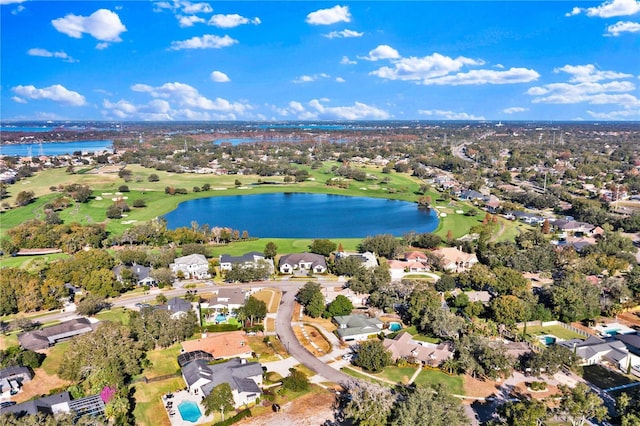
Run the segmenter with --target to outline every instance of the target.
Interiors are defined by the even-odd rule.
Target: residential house
[[[426,254],[424,252],[420,251],[412,251],[408,252],[404,252],[404,260],[408,262],[413,261],[424,263],[428,263],[428,258]]]
[[[178,275],[178,273],[182,273],[186,279],[207,279],[211,277],[209,270],[209,263],[203,254],[192,254],[174,259],[174,263],[170,264],[170,268],[174,275]]]
[[[378,266],[378,262],[376,257],[374,253],[370,252],[356,253],[342,251],[338,251],[335,255],[336,259],[339,259],[349,257],[355,257],[360,260],[363,266],[368,269],[372,269]]]
[[[220,288],[209,301],[208,306],[210,309],[214,309],[219,312],[225,312],[230,313],[244,305],[247,294],[245,290],[237,288]]]
[[[475,200],[483,201],[486,199],[485,195],[477,191],[468,189],[470,190],[468,190],[462,191],[459,196],[459,199],[465,201],[477,201]]]
[[[93,331],[97,323],[93,323],[87,318],[78,318],[72,320],[66,321],[59,324],[42,329],[22,333],[18,335],[18,341],[23,348],[36,351],[46,349],[61,341],[67,340],[73,337]]]
[[[446,247],[435,250],[433,253],[441,258],[441,265],[445,270],[453,272],[459,272],[464,271],[470,268],[475,264],[478,263],[478,259],[474,253],[466,253],[454,247]]]
[[[265,257],[263,253],[257,252],[252,252],[246,253],[240,256],[232,256],[228,254],[220,255],[220,271],[230,271],[235,264],[241,267],[255,267],[266,262],[270,268],[270,273],[273,273],[274,267],[273,260]]]
[[[185,315],[190,311],[194,310],[193,305],[189,302],[181,298],[175,297],[168,300],[166,305],[158,305],[156,309],[164,309],[170,312],[172,318],[178,318]]]
[[[9,396],[18,392],[25,382],[29,382],[33,377],[30,369],[23,366],[11,366],[0,370],[0,396],[5,396],[2,394],[7,394]]]
[[[193,340],[189,340],[182,343],[182,347],[186,352],[203,351],[213,355],[214,359],[245,358],[251,358],[252,354],[252,350],[246,337],[246,333],[241,330],[228,332],[218,333],[214,333],[210,335],[204,334],[201,338]]]
[[[296,272],[306,274],[311,272],[318,274],[327,272],[327,264],[324,256],[317,254],[304,252],[306,253],[295,253],[282,256],[279,261],[278,268],[281,273],[286,274],[292,274]]]
[[[557,219],[550,222],[554,229],[562,235],[565,239],[569,235],[583,236],[581,235],[591,236],[596,228],[596,226],[584,222],[580,222],[573,220]]]
[[[394,362],[400,359],[405,359],[410,361],[432,366],[438,366],[454,355],[453,348],[449,342],[445,342],[438,344],[417,341],[413,340],[411,335],[407,332],[401,332],[393,339],[384,338],[383,345],[391,354]]]
[[[602,363],[608,363],[625,373],[631,369],[635,375],[640,375],[640,357],[631,353],[623,341],[614,338],[608,339],[602,339],[595,336],[591,336],[585,340],[575,339],[563,341],[557,343],[573,351],[581,360],[581,365],[590,365]]]
[[[262,377],[263,371],[261,365],[256,362],[248,362],[244,359],[234,358],[226,362],[217,364],[208,365],[205,360],[195,360],[185,365],[182,369],[183,377],[190,392],[196,394],[201,394],[204,398],[217,386],[224,383],[228,383],[231,388],[234,401],[234,407],[238,408],[243,405],[248,404],[255,403],[261,393]]]
[[[392,280],[399,280],[407,273],[414,273],[429,272],[430,269],[427,263],[413,260],[412,261],[388,260],[389,269],[391,276]]]
[[[122,275],[123,269],[130,269],[135,276],[137,284],[141,286],[153,286],[157,285],[157,281],[150,276],[151,268],[141,265],[134,264],[130,267],[123,265],[118,265],[113,268],[113,271],[115,275],[117,280],[121,282],[123,280]]]
[[[70,393],[66,391],[57,394],[51,395],[36,399],[5,407],[0,407],[0,415],[12,413],[19,418],[28,415],[35,415],[41,413],[47,414],[70,413],[75,413],[77,417],[90,416],[99,417],[105,415],[105,404],[100,395],[93,395],[73,400],[72,401]]]
[[[376,318],[370,318],[364,315],[358,314],[353,315],[339,316],[332,317],[332,319],[338,326],[336,332],[342,341],[357,341],[366,340],[370,337],[379,334],[383,328],[383,322]]]

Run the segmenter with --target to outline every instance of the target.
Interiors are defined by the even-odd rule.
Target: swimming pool
[[[217,314],[215,318],[215,321],[219,323],[226,321],[227,317],[223,314]]]
[[[198,404],[192,401],[183,401],[178,405],[178,409],[183,420],[194,423],[198,421],[201,416],[201,412],[199,408]]]
[[[555,336],[547,335],[539,338],[541,342],[547,346],[551,345],[556,343],[557,339]]]
[[[402,329],[402,325],[400,323],[396,322],[390,322],[389,325],[389,330],[394,332],[398,331]]]

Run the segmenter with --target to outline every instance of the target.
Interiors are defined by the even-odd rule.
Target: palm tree
[[[451,357],[447,359],[442,363],[441,368],[448,372],[449,374],[453,374],[453,372],[458,370],[459,366],[459,364],[457,360],[456,360],[452,357]]]

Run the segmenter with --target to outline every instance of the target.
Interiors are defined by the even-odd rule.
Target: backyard
[[[529,337],[534,338],[540,336],[548,335],[552,335],[562,340],[569,340],[577,338],[580,339],[585,339],[585,336],[570,330],[559,325],[551,325],[547,326],[527,326],[526,332]]]
[[[583,377],[585,380],[601,389],[606,389],[632,383],[637,381],[619,373],[600,365],[589,365],[583,367]]]

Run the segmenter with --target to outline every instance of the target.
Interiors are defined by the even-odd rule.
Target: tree
[[[594,418],[599,421],[601,421],[607,418],[607,409],[602,399],[595,393],[590,390],[586,384],[582,383],[578,383],[573,389],[564,384],[558,387],[562,394],[560,404],[557,410],[558,415],[563,419],[570,422],[572,426],[582,426],[587,424],[588,420]]]
[[[148,181],[151,182],[158,182],[160,179],[158,175],[154,173],[153,173],[148,176]]]
[[[330,317],[337,316],[342,316],[351,314],[353,309],[353,305],[351,301],[347,297],[343,295],[338,295],[327,307],[327,312]]]
[[[269,259],[274,259],[277,254],[277,250],[278,248],[277,246],[274,242],[270,241],[265,245],[264,253],[265,257]]]
[[[391,353],[385,349],[381,341],[377,340],[363,342],[357,345],[356,350],[357,356],[354,360],[354,364],[367,370],[375,373],[380,371],[385,367],[392,363]]]
[[[325,301],[324,297],[321,292],[316,292],[318,293],[314,293],[310,301],[305,305],[304,310],[306,314],[313,318],[317,318],[321,316],[325,310]]]
[[[588,283],[583,275],[576,272],[571,272],[566,274],[558,280],[556,280],[550,290],[550,294],[554,312],[558,315],[561,321],[570,323],[570,322],[593,318],[600,313],[600,292],[598,288]]]
[[[222,383],[212,389],[210,393],[202,400],[205,410],[205,415],[209,415],[217,411],[221,412],[222,417],[224,421],[224,411],[228,412],[234,409],[234,401],[231,386],[227,383]]]
[[[319,283],[311,282],[307,282],[300,288],[296,294],[296,299],[302,306],[306,306],[312,299],[315,293],[319,293],[322,294],[321,290],[321,286]]]
[[[396,253],[402,246],[402,241],[390,234],[383,234],[365,238],[360,245],[360,249],[363,251],[369,251],[388,259],[392,259],[395,257]]]
[[[454,276],[447,274],[443,274],[440,278],[435,284],[435,289],[440,292],[445,292],[450,291],[454,289],[456,284],[456,280]]]
[[[266,317],[267,311],[267,307],[265,302],[258,299],[253,296],[249,296],[246,300],[244,306],[240,308],[244,316],[250,320],[250,325],[253,326],[255,321],[262,321]]]
[[[113,203],[107,208],[106,213],[106,217],[110,219],[118,219],[122,218],[122,209],[119,203]]]
[[[314,239],[309,246],[310,252],[322,255],[326,257],[336,250],[337,244],[327,239]]]
[[[508,402],[498,408],[498,413],[504,420],[504,424],[508,426],[541,426],[549,416],[548,410],[544,402],[537,400],[525,399],[525,400],[513,402]]]
[[[347,276],[352,277],[356,275],[359,270],[363,269],[362,261],[356,256],[348,256],[346,257],[341,257],[335,260],[332,271],[335,275],[342,276]]]
[[[365,381],[354,381],[343,384],[346,393],[349,397],[343,411],[346,418],[351,419],[361,426],[378,426],[387,424],[387,420],[391,412],[394,402],[394,397],[390,389]]]
[[[438,235],[430,233],[424,233],[418,235],[416,240],[413,244],[417,247],[430,249],[438,247],[441,244],[442,240]]]
[[[498,267],[493,270],[495,274],[496,280],[492,287],[494,291],[500,295],[512,295],[517,294],[527,289],[528,285],[528,281],[523,277],[522,273],[513,269],[505,267]]]
[[[80,315],[87,316],[92,316],[105,309],[109,306],[104,297],[94,294],[89,293],[78,304],[76,310]]]
[[[32,191],[22,191],[17,194],[15,204],[18,206],[25,206],[29,204],[35,200],[35,193]]]
[[[498,323],[513,326],[517,322],[527,320],[529,316],[529,310],[527,304],[519,298],[515,296],[500,296],[491,300],[491,307],[493,319]]]
[[[130,190],[128,186],[129,185],[120,185],[118,189],[119,192],[129,192]]]
[[[410,426],[419,425],[442,426],[460,426],[469,424],[469,420],[466,415],[459,399],[453,397],[442,385],[435,388],[423,386],[417,386],[410,391],[407,397],[399,400],[393,413],[390,424],[393,426]]]
[[[283,388],[295,392],[305,391],[309,389],[310,384],[308,379],[306,375],[301,371],[294,368],[289,368],[290,374],[286,377],[282,379],[282,384]]]

